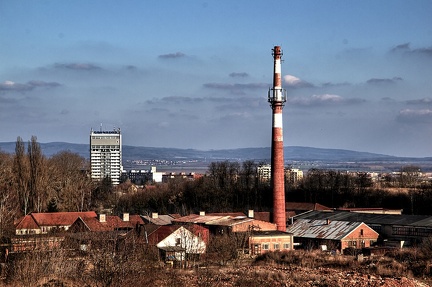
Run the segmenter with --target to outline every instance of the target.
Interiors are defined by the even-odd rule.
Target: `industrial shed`
[[[294,244],[302,246],[303,248],[312,249],[318,248],[325,245],[327,249],[342,251],[347,248],[361,249],[359,248],[369,247],[377,241],[379,234],[363,222],[350,222],[342,221],[320,220],[298,219],[292,225],[287,228],[287,232],[292,233],[294,238]]]

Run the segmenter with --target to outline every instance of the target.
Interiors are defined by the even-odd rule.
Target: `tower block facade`
[[[282,51],[280,46],[276,46],[272,49],[272,53],[274,60],[274,64],[273,87],[269,89],[268,100],[272,109],[272,134],[271,157],[271,184],[273,191],[273,221],[277,226],[277,230],[286,232],[285,190],[284,179],[284,155],[283,132],[283,123],[282,112],[286,99],[286,90],[282,89],[281,64]]]

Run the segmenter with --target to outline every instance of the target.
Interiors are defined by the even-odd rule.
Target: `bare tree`
[[[47,200],[46,188],[47,181],[46,170],[44,169],[45,163],[45,159],[42,153],[40,145],[37,141],[37,136],[32,136],[30,141],[28,145],[28,154],[30,166],[30,192],[32,203],[33,209],[38,212],[42,212],[46,206]]]
[[[49,178],[49,197],[55,199],[58,205],[59,210],[70,211],[81,211],[85,210],[89,207],[92,185],[91,179],[85,174],[86,166],[86,162],[84,158],[75,153],[67,151],[63,151],[54,155],[48,160]]]
[[[21,208],[24,214],[26,214],[29,212],[30,196],[30,186],[29,188],[30,176],[28,159],[26,156],[24,143],[21,137],[18,137],[16,143],[14,161],[13,169],[14,173],[13,173],[15,178],[17,191]]]

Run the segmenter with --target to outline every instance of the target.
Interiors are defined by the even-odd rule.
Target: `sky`
[[[204,150],[271,146],[272,111],[267,98],[273,75],[272,47],[280,45],[283,51],[282,78],[288,97],[283,113],[284,145],[342,149],[399,156],[432,157],[432,0],[297,1],[233,0],[204,1],[178,0],[102,0],[47,1],[35,0],[0,0],[0,142],[14,142],[20,136],[25,142],[36,136],[39,143],[56,142],[89,143],[90,130],[109,130],[120,128],[124,145],[181,148]]]

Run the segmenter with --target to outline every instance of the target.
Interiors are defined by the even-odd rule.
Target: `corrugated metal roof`
[[[432,227],[432,216],[426,215],[411,215],[381,214],[361,213],[357,212],[341,211],[326,212],[322,211],[310,211],[302,214],[295,217],[295,219],[313,219],[320,220],[327,219],[339,221],[364,222],[367,224],[396,225],[407,226],[428,227]]]
[[[324,220],[320,220],[298,219],[295,223],[287,228],[287,232],[292,233],[294,237],[315,238],[321,239],[336,240],[341,240],[362,224],[362,222],[331,221]]]
[[[169,215],[158,215],[157,218],[155,218],[146,215],[142,217],[148,222],[157,225],[169,225],[172,223],[173,217]]]

